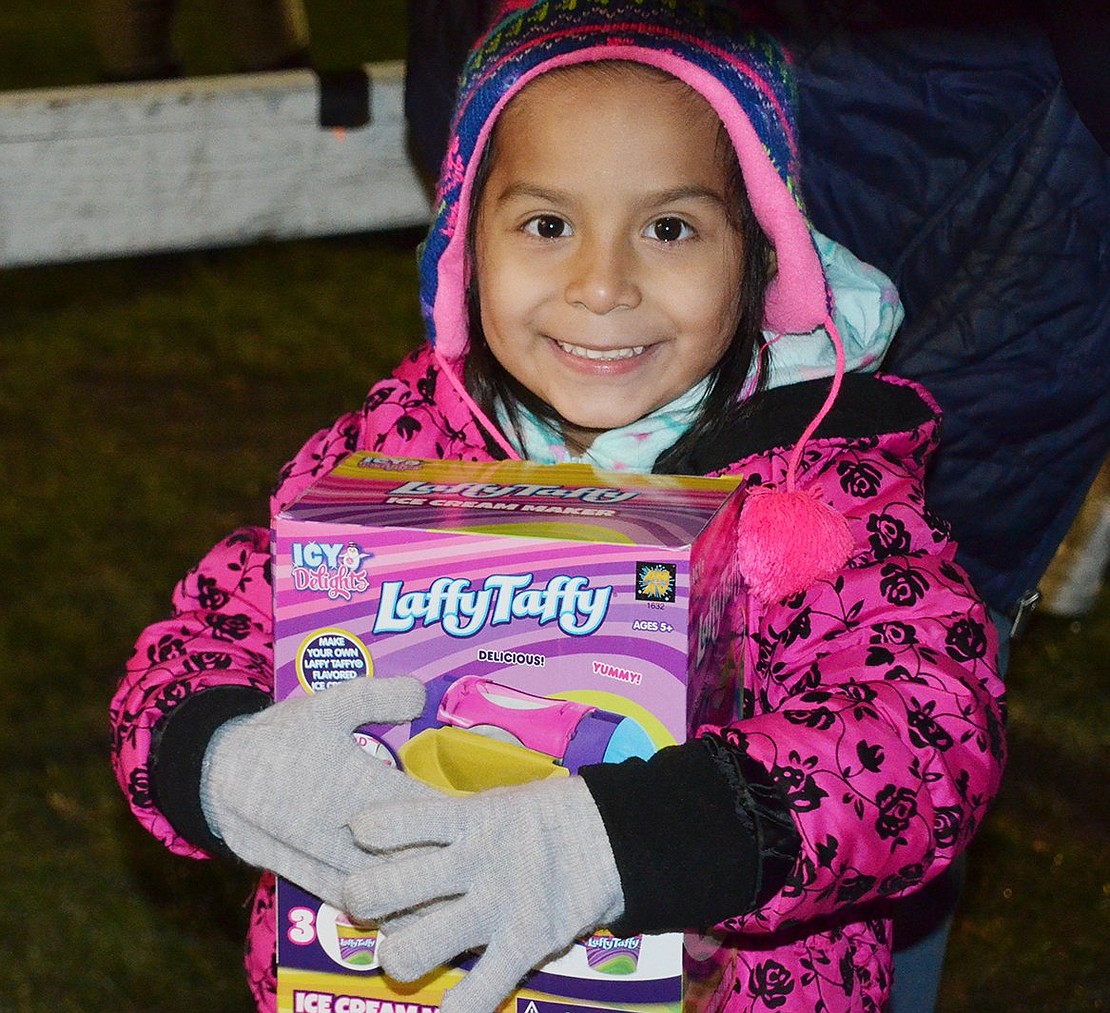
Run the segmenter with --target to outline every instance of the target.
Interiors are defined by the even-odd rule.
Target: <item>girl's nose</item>
[[[618,241],[598,238],[581,242],[571,262],[565,293],[566,300],[569,304],[582,307],[595,314],[605,314],[617,309],[632,308],[640,303],[641,293],[635,274],[635,256]]]

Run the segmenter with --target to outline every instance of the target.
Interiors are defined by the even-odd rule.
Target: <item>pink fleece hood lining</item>
[[[781,333],[808,333],[828,322],[830,314],[825,276],[804,215],[770,160],[749,119],[727,87],[708,72],[665,52],[636,46],[610,45],[589,47],[552,58],[526,72],[500,97],[482,126],[461,187],[453,233],[437,264],[438,283],[433,313],[437,351],[445,362],[462,358],[468,345],[468,324],[465,293],[471,267],[466,261],[466,241],[474,177],[492,129],[505,105],[535,77],[559,67],[608,60],[625,60],[654,66],[679,79],[704,97],[720,118],[734,146],[753,211],[776,252],[778,271],[766,290],[764,328]]]

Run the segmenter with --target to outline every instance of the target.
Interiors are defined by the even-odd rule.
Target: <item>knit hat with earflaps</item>
[[[475,177],[491,131],[503,107],[532,79],[552,69],[597,61],[625,60],[653,66],[683,81],[713,107],[734,145],[753,213],[775,250],[777,270],[766,291],[763,328],[780,334],[805,333],[824,327],[835,347],[837,366],[829,396],[792,451],[782,490],[757,489],[750,493],[741,515],[738,551],[741,569],[752,592],[768,602],[793,594],[843,565],[853,546],[844,519],[827,505],[795,487],[802,448],[835,400],[844,368],[843,348],[831,314],[832,297],[805,213],[798,177],[798,144],[795,125],[795,86],[788,56],[771,36],[746,24],[738,4],[676,0],[567,0],[528,3],[507,0],[488,32],[476,43],[463,69],[448,148],[440,176],[433,221],[420,258],[421,302],[429,340],[444,363],[447,381],[462,386],[456,365],[464,358],[469,344],[467,301],[467,231]]]

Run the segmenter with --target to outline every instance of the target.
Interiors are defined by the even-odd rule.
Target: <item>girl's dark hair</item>
[[[680,469],[679,464],[691,451],[747,415],[765,382],[765,370],[760,370],[752,395],[741,401],[739,395],[753,361],[765,344],[762,333],[765,290],[771,277],[773,249],[753,212],[732,143],[722,123],[717,136],[717,155],[727,160],[727,188],[731,199],[732,223],[744,239],[737,329],[725,353],[709,375],[711,382],[692,425],[657,461],[654,470],[660,474]],[[515,379],[492,354],[482,329],[477,274],[473,269],[467,283],[466,295],[470,346],[464,373],[466,387],[486,417],[496,420],[496,407],[501,404],[513,429],[520,432],[520,405],[559,432],[565,422],[558,412]],[[493,163],[497,132],[495,127],[484,150],[473,183],[467,232],[467,263],[475,266],[477,211]],[[605,73],[629,66],[619,61],[604,61],[580,66]],[[675,77],[645,65],[642,70],[666,81],[678,83]],[[576,68],[552,71],[561,74]]]

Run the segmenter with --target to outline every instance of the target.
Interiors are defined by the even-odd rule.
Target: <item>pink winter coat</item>
[[[939,872],[968,844],[998,788],[1003,763],[1002,686],[996,672],[996,638],[983,606],[959,568],[945,526],[924,506],[921,480],[939,428],[935,405],[917,387],[889,378],[866,380],[872,392],[898,392],[918,405],[907,428],[855,434],[820,436],[809,444],[798,487],[815,489],[848,518],[857,549],[843,572],[771,607],[749,601],[744,643],[746,719],[719,732],[765,767],[786,797],[803,848],[786,886],[761,908],[718,927],[729,943],[723,950],[704,941],[694,946],[690,989],[707,1007],[728,1010],[879,1010],[887,1003],[891,974],[890,933],[883,902]],[[161,723],[184,699],[213,686],[242,685],[269,692],[272,684],[272,610],[267,529],[241,528],[212,549],[175,589],[172,615],[143,632],[111,706],[116,775],[138,820],[177,855],[208,857],[181,836],[155,805],[150,785]],[[282,509],[345,453],[357,449],[431,458],[487,461],[491,456],[468,401],[441,377],[434,355],[426,347],[410,356],[390,378],[374,386],[362,407],[313,437],[282,473],[271,506]],[[256,895],[245,965],[260,1010],[275,1008],[273,878],[266,873]],[[725,468],[772,482],[782,481],[791,434],[780,444],[741,457]]]

